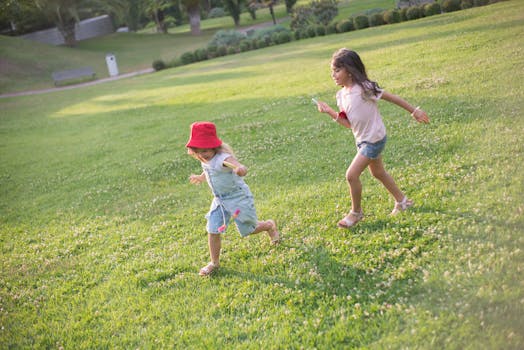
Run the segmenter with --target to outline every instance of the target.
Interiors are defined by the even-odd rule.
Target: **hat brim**
[[[190,139],[186,145],[186,147],[194,148],[207,149],[211,149],[220,147],[222,145],[222,141],[221,140],[217,138],[216,140],[212,140],[206,139],[207,140]]]

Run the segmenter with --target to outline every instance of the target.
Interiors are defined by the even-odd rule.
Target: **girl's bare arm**
[[[191,174],[189,179],[191,184],[199,184],[205,181],[206,181],[205,173],[203,172],[199,175]]]
[[[333,120],[346,127],[347,128],[351,128],[351,125],[347,118],[340,118],[338,113],[334,110],[326,103],[322,101],[318,101],[317,103],[317,107],[319,112],[328,114]]]
[[[420,107],[415,107],[410,104],[402,98],[398,96],[385,91],[384,91],[381,98],[387,101],[395,104],[409,112],[413,116],[417,122],[425,123],[429,123],[429,118],[426,113],[426,112],[419,108]]]
[[[231,156],[227,158],[226,157],[225,161],[233,166],[232,171],[239,176],[245,176],[247,173],[247,169],[245,166],[238,162],[238,161],[235,157]]]

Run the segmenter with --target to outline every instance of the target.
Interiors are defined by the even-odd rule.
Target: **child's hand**
[[[419,108],[417,108],[412,114],[412,115],[417,122],[424,123],[426,124],[429,123],[429,118],[426,113],[426,112]]]
[[[233,169],[233,171],[236,175],[241,176],[245,176],[247,173],[247,168],[245,166],[241,165]]]
[[[328,104],[322,101],[318,101],[317,104],[318,111],[322,113],[329,113],[329,109],[330,111],[331,109]]]
[[[204,181],[204,178],[203,180],[202,175],[199,175],[191,174],[189,178],[190,183],[193,184],[198,185]]]

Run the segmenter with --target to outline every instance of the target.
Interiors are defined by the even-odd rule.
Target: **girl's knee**
[[[377,170],[370,170],[372,176],[380,180],[385,178],[389,175],[388,174],[384,169],[381,169]]]
[[[359,181],[360,174],[349,171],[346,174],[346,179],[348,183],[350,183],[354,182]]]

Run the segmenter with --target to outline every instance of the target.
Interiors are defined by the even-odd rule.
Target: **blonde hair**
[[[210,148],[216,152],[214,153],[227,153],[235,157],[234,151],[231,146],[223,142],[220,146],[215,148]],[[187,147],[188,150],[188,154],[200,160],[197,153],[195,151],[196,147]]]
[[[215,150],[219,153],[229,153],[230,155],[235,156],[234,151],[231,146],[223,142],[221,146],[220,146]]]

